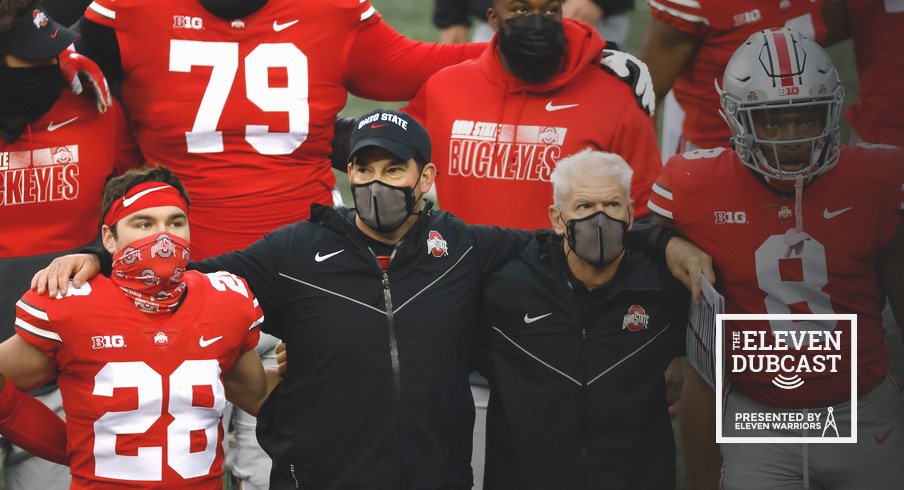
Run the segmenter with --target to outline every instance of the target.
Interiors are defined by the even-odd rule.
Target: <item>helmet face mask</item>
[[[726,67],[722,87],[716,86],[722,105],[720,113],[732,130],[731,143],[743,163],[770,181],[807,181],[833,167],[839,155],[841,109],[843,104],[843,88],[831,60],[822,48],[797,32],[786,29],[774,29],[753,34],[735,53]]]

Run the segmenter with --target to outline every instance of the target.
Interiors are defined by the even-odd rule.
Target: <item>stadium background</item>
[[[400,32],[412,38],[434,42],[438,40],[438,32],[431,22],[433,3],[428,0],[371,0],[387,22]],[[846,90],[846,105],[856,99],[857,85],[856,69],[854,65],[851,41],[845,41],[830,48],[829,52],[839,71]],[[636,9],[631,13],[632,23],[630,34],[624,50],[637,54],[641,45],[645,28],[649,20],[650,16],[645,0],[636,0]],[[341,115],[347,117],[355,117],[380,107],[402,107],[405,102],[383,103],[350,96],[347,104]],[[344,174],[336,173],[346,203],[351,204],[351,197],[347,190],[347,180]],[[678,489],[687,489],[684,474],[683,463],[678,464]],[[848,141],[850,136],[850,127],[843,121],[842,126],[843,141]],[[229,483],[224,477],[224,490],[231,490]],[[5,490],[4,478],[0,478],[0,490]],[[904,372],[904,366],[898,365],[895,370],[899,373]],[[900,347],[900,339],[896,339],[897,343]],[[679,442],[679,459],[681,458]]]

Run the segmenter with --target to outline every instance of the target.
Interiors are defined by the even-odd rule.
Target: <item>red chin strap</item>
[[[165,182],[144,182],[133,187],[120,199],[116,199],[104,217],[104,225],[112,226],[124,217],[147,208],[163,206],[175,206],[188,214],[188,204],[177,189]]]

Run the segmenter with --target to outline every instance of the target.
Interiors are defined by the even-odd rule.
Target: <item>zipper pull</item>
[[[582,328],[581,334],[582,338],[582,340],[586,340],[587,338],[587,330],[586,328]]]
[[[383,278],[382,283],[384,289],[389,289],[389,279],[388,274],[384,272],[383,274]]]

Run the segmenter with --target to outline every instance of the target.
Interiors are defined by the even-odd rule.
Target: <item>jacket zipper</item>
[[[372,253],[382,274],[382,285],[388,326],[390,357],[393,375],[393,381],[397,404],[398,418],[399,488],[405,488],[404,481],[404,457],[403,434],[403,412],[400,381],[400,362],[397,341],[394,324],[394,314],[388,273],[383,271],[375,253],[371,250]],[[394,248],[390,256],[390,264],[398,249],[402,242],[399,242]]]
[[[586,346],[588,333],[586,328],[582,328],[581,333],[581,354],[582,382],[581,386],[582,392],[582,429],[581,438],[583,489],[589,490],[588,461],[587,438],[588,429],[587,424],[588,387],[587,384],[587,351]]]

